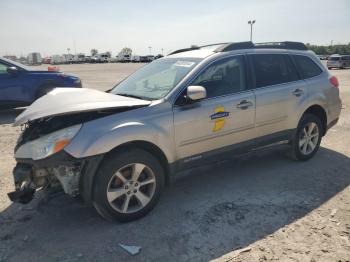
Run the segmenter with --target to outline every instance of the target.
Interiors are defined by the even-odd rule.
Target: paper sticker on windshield
[[[191,67],[195,64],[194,62],[186,61],[178,61],[173,65],[177,66],[186,67]]]

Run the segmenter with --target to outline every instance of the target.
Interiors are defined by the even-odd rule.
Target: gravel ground
[[[12,168],[14,167],[13,150],[20,128],[11,127],[13,120],[21,110],[8,110],[0,113],[0,261],[206,261],[210,260],[223,261],[350,261],[350,139],[350,70],[333,70],[332,73],[337,76],[341,84],[340,90],[343,102],[343,110],[339,124],[329,131],[323,142],[319,152],[312,160],[302,163],[292,161],[286,155],[286,147],[282,146],[230,159],[211,166],[195,169],[179,175],[175,181],[164,193],[158,206],[146,218],[127,224],[114,224],[104,221],[91,209],[65,195],[59,194],[53,197],[40,192],[31,203],[25,206],[11,203],[7,198],[6,193],[13,190]],[[102,65],[72,65],[62,66],[63,71],[75,74],[83,79],[84,87],[106,90],[142,65],[136,64],[104,64]],[[143,246],[140,254],[132,257],[118,246],[119,243],[130,245]]]

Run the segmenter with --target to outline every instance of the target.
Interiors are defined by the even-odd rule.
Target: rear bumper
[[[330,122],[327,126],[327,131],[331,128],[336,125],[339,120],[339,118],[336,118],[336,119]]]

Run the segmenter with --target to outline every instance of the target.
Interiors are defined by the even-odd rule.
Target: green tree
[[[119,54],[126,55],[130,55],[130,57],[132,53],[132,49],[127,47],[124,47],[119,53]]]

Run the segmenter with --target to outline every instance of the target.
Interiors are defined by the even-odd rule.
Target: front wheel
[[[164,172],[162,167],[158,160],[151,154],[146,151],[139,149],[133,149],[115,153],[107,157],[103,162],[96,175],[93,191],[93,204],[98,213],[108,220],[116,220],[122,222],[128,222],[143,217],[154,208],[160,196],[161,191],[164,185]]]
[[[318,150],[322,139],[323,132],[324,132],[321,120],[317,116],[310,114],[305,114],[301,119],[298,126],[296,133],[292,142],[292,147],[291,149],[293,158],[300,161],[304,161],[308,160],[314,156]]]

